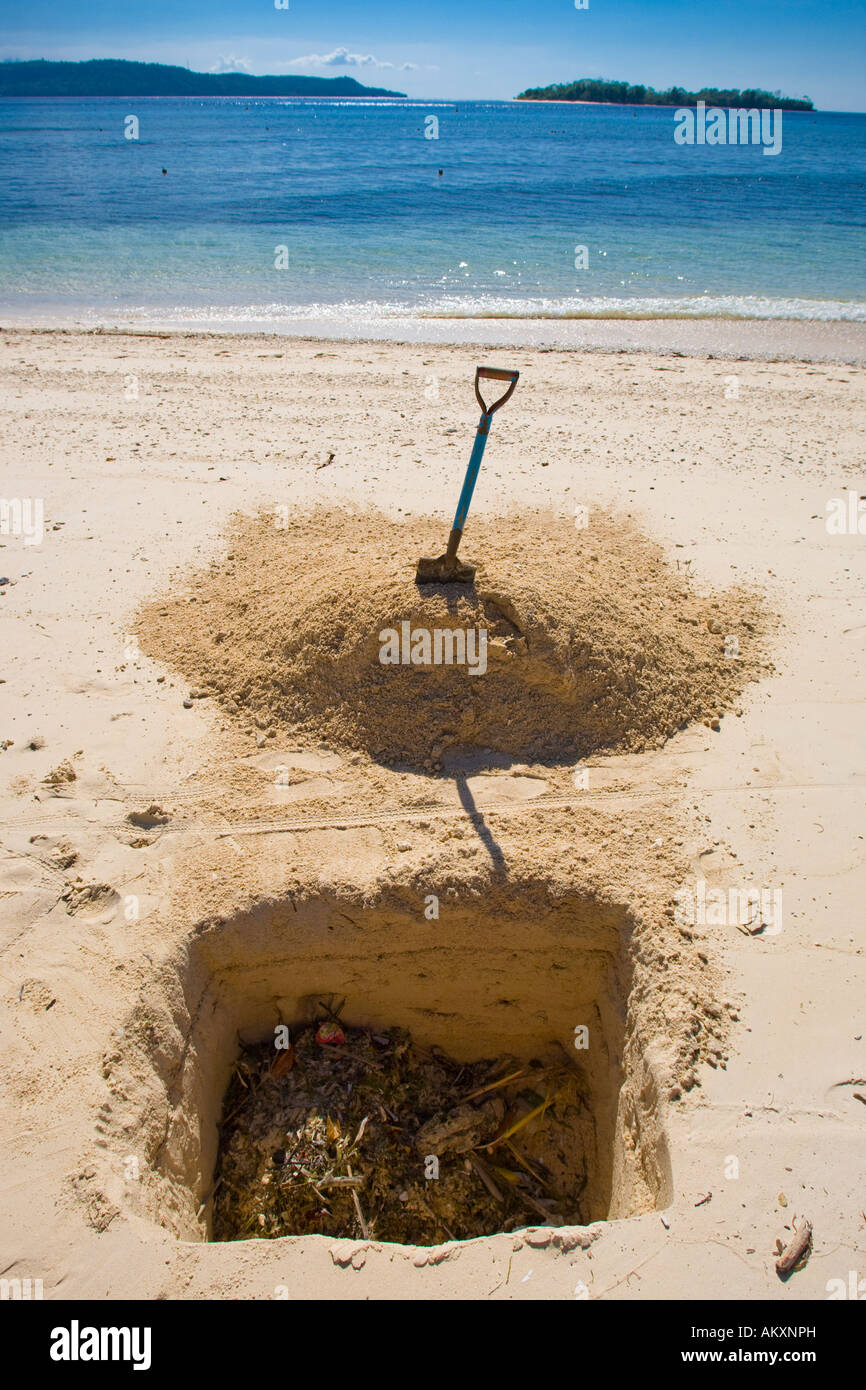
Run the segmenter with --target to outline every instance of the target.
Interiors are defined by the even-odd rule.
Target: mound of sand
[[[555,517],[535,515],[473,522],[461,551],[479,567],[474,585],[416,586],[416,557],[443,549],[445,529],[439,522],[393,522],[377,514],[323,511],[287,522],[272,515],[236,519],[225,557],[182,581],[182,587],[144,607],[138,628],[143,649],[186,675],[196,695],[213,696],[236,718],[274,737],[297,731],[338,746],[364,749],[379,760],[435,767],[448,750],[486,749],[539,761],[579,758],[600,749],[634,751],[659,744],[690,721],[714,721],[760,669],[758,608],[754,597],[740,590],[701,596],[655,544],[627,522],[595,513],[586,530]]]

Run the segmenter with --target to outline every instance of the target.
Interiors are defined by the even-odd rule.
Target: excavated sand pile
[[[472,523],[461,550],[479,567],[474,585],[419,586],[414,581],[416,558],[443,548],[444,527],[432,521],[393,522],[378,514],[323,510],[294,520],[264,514],[236,519],[225,555],[146,607],[139,622],[142,646],[188,678],[193,696],[212,696],[235,718],[273,738],[297,731],[337,746],[364,749],[377,760],[435,767],[449,750],[486,749],[540,761],[585,756],[597,750],[636,751],[659,744],[693,720],[714,722],[760,669],[758,604],[752,595],[740,590],[702,596],[656,545],[628,522],[596,513],[586,530],[552,516],[532,515]]]

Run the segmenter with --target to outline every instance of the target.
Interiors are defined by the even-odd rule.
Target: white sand
[[[328,1298],[572,1298],[580,1280],[593,1298],[816,1298],[866,1260],[862,1164],[866,1083],[863,806],[865,756],[863,536],[827,534],[827,500],[864,488],[862,367],[634,355],[298,341],[273,338],[6,333],[0,335],[1,497],[44,499],[46,533],[41,544],[0,536],[4,654],[0,700],[2,859],[0,863],[0,1012],[5,1061],[0,1148],[0,1219],[6,1276],[43,1278],[47,1297],[272,1297],[278,1285]],[[476,359],[521,369],[519,392],[496,422],[473,505],[487,512],[532,503],[571,516],[579,503],[628,511],[707,583],[754,582],[782,617],[773,676],[745,696],[743,717],[685,731],[658,753],[606,763],[597,783],[637,816],[652,786],[677,784],[700,846],[693,872],[713,885],[768,885],[783,891],[782,931],[750,937],[730,926],[708,926],[704,945],[739,1010],[726,1069],[702,1068],[700,1087],[662,1110],[673,1178],[670,1208],[607,1224],[588,1250],[516,1242],[509,1234],[470,1244],[437,1264],[395,1247],[369,1248],[359,1269],[340,1266],[323,1238],[220,1247],[184,1242],[124,1206],[122,1172],[107,1186],[101,1174],[107,1126],[127,1127],[134,1154],[137,1115],[108,1096],[101,1064],[153,967],[192,924],[165,919],[172,882],[208,827],[195,821],[195,785],[213,750],[217,716],[205,704],[183,709],[184,684],[163,674],[126,642],[136,607],[176,570],[212,553],[232,510],[341,500],[448,517],[478,416],[470,388]],[[128,810],[187,793],[192,823],[135,850],[121,832]],[[321,864],[386,862],[393,850],[374,828],[314,833]],[[814,1222],[814,1253],[785,1286],[774,1273],[774,1246],[796,1214]],[[60,894],[76,873],[117,893],[73,915]],[[319,807],[333,769],[326,760],[309,767],[309,806]],[[65,871],[48,862],[59,840],[71,840],[80,859]],[[67,758],[77,779],[52,791],[41,780]],[[129,896],[139,897],[137,921],[124,917]]]

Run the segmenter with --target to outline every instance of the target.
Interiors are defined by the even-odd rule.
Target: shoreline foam
[[[412,343],[431,346],[528,348],[607,353],[635,352],[724,359],[805,362],[835,362],[848,365],[866,365],[866,323],[806,320],[664,318],[650,319],[407,319],[379,320],[362,318],[335,320],[288,319],[277,323],[267,320],[215,321],[206,325],[192,321],[157,320],[144,324],[129,320],[57,323],[28,316],[19,322],[6,316],[0,328],[0,342],[3,334],[92,335],[200,339],[257,337],[262,340],[342,343]]]

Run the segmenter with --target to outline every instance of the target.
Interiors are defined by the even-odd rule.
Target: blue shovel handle
[[[453,529],[462,532],[471,502],[487,440],[492,416],[485,412],[481,416],[453,522]]]
[[[480,367],[476,369],[475,384],[475,395],[482,408],[482,412],[456,511],[446,554],[449,560],[453,560],[456,555],[473,494],[494,412],[505,404],[513,393],[519,377],[519,371]],[[482,398],[479,386],[480,379],[490,379],[509,382],[508,390],[498,400],[488,407]]]

